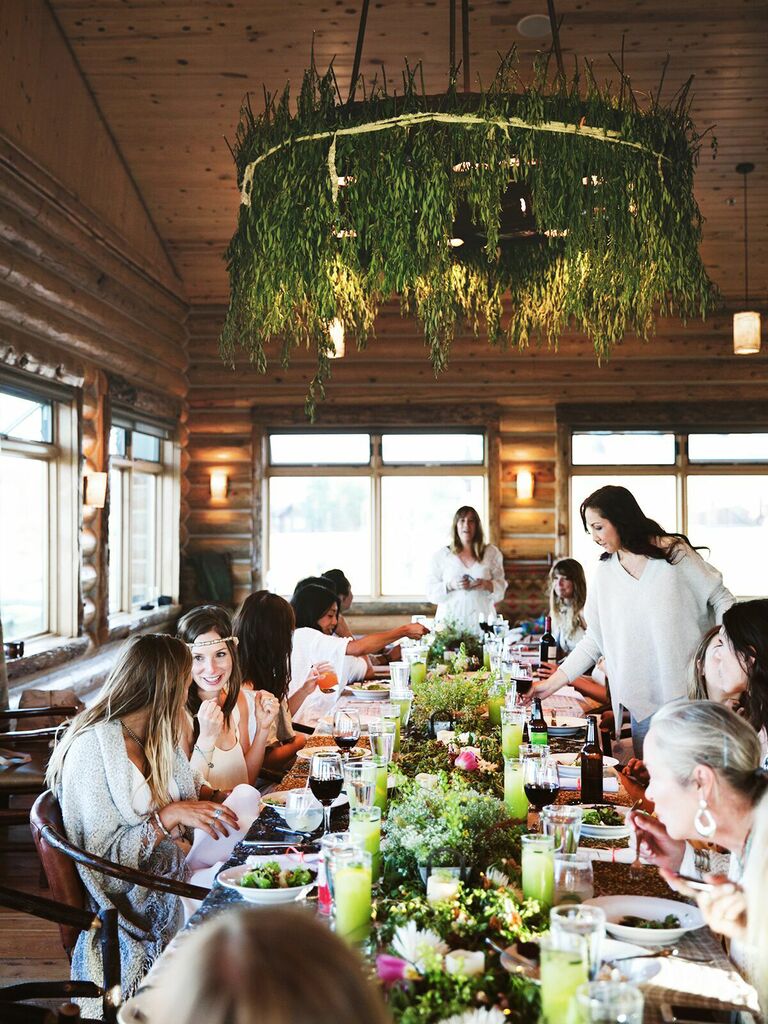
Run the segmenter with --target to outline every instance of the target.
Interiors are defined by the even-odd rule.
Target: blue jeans
[[[635,757],[642,759],[644,741],[651,724],[653,715],[651,715],[639,721],[630,713],[631,730],[632,734],[633,752]]]

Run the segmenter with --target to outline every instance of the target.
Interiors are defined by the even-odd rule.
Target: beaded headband
[[[195,648],[208,647],[223,643],[232,642],[236,648],[239,644],[239,638],[235,636],[229,636],[215,639],[200,641],[185,644],[191,650]]]

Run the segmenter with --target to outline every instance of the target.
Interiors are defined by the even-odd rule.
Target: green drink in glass
[[[401,696],[394,693],[391,696],[391,703],[399,707],[401,731],[406,728],[409,722],[410,718],[412,703],[412,696],[410,693],[406,696]]]
[[[410,678],[412,686],[417,686],[423,684],[426,678],[426,662],[425,658],[420,660],[414,660],[411,664]]]
[[[523,821],[527,820],[529,803],[524,791],[524,780],[523,763],[521,759],[516,757],[505,758],[504,781],[504,803],[511,817]]]
[[[544,1024],[576,1024],[579,1018],[575,995],[578,989],[588,981],[588,957],[586,940],[581,936],[570,933],[553,931],[540,938],[540,984],[542,1013],[541,1020]]]
[[[506,708],[500,711],[501,719],[501,739],[502,753],[505,758],[519,757],[519,750],[522,740],[525,721],[525,711],[510,710]]]
[[[502,709],[504,708],[506,700],[506,689],[498,679],[490,686],[487,704],[489,724],[497,727],[501,726],[502,720]]]
[[[389,764],[387,760],[374,757],[373,760],[376,765],[376,776],[375,785],[374,806],[380,809],[382,814],[386,811],[388,799],[388,770]]]
[[[524,898],[537,899],[542,907],[548,909],[552,907],[554,900],[554,837],[540,834],[522,835],[522,886]]]
[[[391,722],[394,726],[394,740],[393,753],[399,753],[401,745],[401,709],[397,703],[391,702],[382,705],[381,716],[383,722]]]
[[[334,907],[334,920],[336,933],[351,943],[363,942],[368,938],[371,926],[372,888],[371,855],[367,850],[351,851],[346,849],[331,852],[330,861]]]
[[[382,810],[377,806],[370,808],[357,807],[350,810],[349,832],[351,836],[360,838],[364,849],[370,853],[372,858],[372,876],[374,880],[378,879],[381,869],[381,860],[380,847]]]

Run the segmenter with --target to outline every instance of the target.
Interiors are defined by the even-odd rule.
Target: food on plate
[[[675,914],[667,914],[663,920],[651,919],[630,915],[626,915],[619,920],[618,924],[626,927],[661,930],[662,929],[674,929],[682,927],[680,919]]]
[[[246,888],[271,889],[284,888],[293,888],[312,884],[316,876],[314,871],[302,866],[291,869],[281,869],[279,863],[271,861],[252,869],[244,874],[240,880],[239,885]]]
[[[624,817],[613,807],[609,805],[601,805],[596,807],[585,809],[582,818],[582,823],[587,825],[596,826],[602,826],[619,827],[626,824]]]
[[[349,688],[353,690],[370,691],[370,692],[387,691],[390,689],[389,683],[375,680],[369,681],[350,684]]]

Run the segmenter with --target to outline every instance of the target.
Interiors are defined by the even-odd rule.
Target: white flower
[[[485,873],[486,878],[491,885],[497,888],[504,888],[510,885],[510,879],[507,874],[494,867],[489,867]]]
[[[422,788],[430,790],[434,790],[438,786],[439,779],[437,775],[428,773],[419,773],[414,776],[414,781]]]
[[[431,969],[442,968],[443,958],[448,951],[448,946],[436,933],[428,929],[419,930],[415,922],[411,921],[397,928],[392,941],[392,948],[395,953],[412,964],[422,974]]]
[[[440,1022],[440,1024],[506,1024],[507,1018],[503,1012],[495,1006],[489,1009],[482,1008],[466,1010],[461,1014],[454,1015]]]

